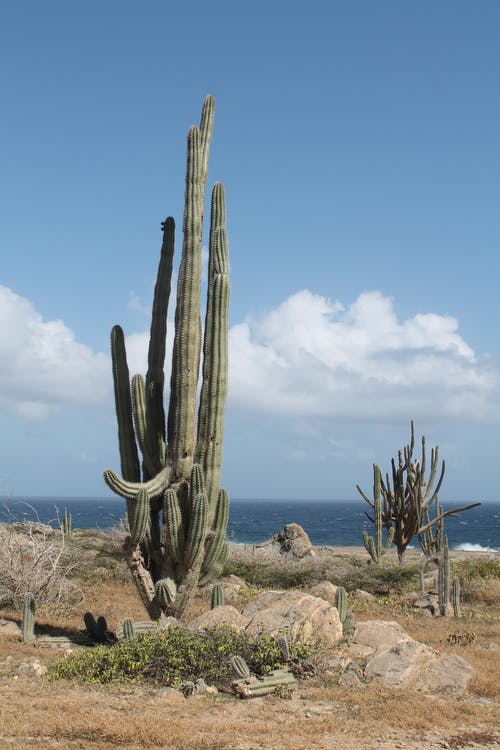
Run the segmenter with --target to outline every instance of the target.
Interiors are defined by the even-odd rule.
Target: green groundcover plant
[[[237,653],[245,660],[251,671],[260,676],[276,668],[284,667],[283,652],[276,638],[263,633],[254,639],[225,627],[214,628],[202,636],[178,627],[170,627],[160,634],[144,634],[132,639],[120,641],[112,646],[99,646],[72,655],[67,659],[57,662],[51,669],[52,678],[76,678],[86,682],[107,684],[113,682],[144,683],[177,687],[183,682],[202,678],[207,682],[225,686],[234,678],[229,663],[229,658]],[[291,660],[305,660],[311,653],[313,646],[290,640],[289,645]]]

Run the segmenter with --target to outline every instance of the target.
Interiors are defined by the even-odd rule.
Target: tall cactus
[[[384,525],[383,520],[381,493],[381,469],[374,463],[373,468],[374,479],[373,498],[373,503],[370,503],[374,511],[373,518],[370,519],[374,525],[375,537],[370,537],[366,531],[362,533],[364,545],[374,563],[378,564],[381,558],[389,548],[392,542],[394,534],[394,530],[392,526],[388,528],[385,542],[383,542],[383,529]]]
[[[207,296],[203,343],[200,314],[202,229],[209,153],[214,117],[214,99],[210,95],[204,101],[200,126],[190,128],[187,141],[187,161],[182,253],[178,277],[168,415],[164,409],[164,367],[166,352],[166,327],[173,263],[175,228],[173,217],[163,221],[163,241],[154,295],[146,377],[137,374],[130,381],[123,330],[117,325],[111,332],[112,363],[122,477],[109,470],[104,471],[104,479],[111,489],[126,500],[129,535],[124,546],[127,561],[150,619],[158,619],[162,613],[182,618],[198,584],[206,584],[220,574],[227,556],[225,539],[228,517],[228,495],[219,487],[226,397],[229,288],[225,198],[222,184],[215,183],[211,199]],[[197,408],[197,392],[202,347],[203,351],[201,391]]]

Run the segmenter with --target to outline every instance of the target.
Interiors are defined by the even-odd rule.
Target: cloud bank
[[[306,289],[290,296],[277,308],[257,319],[249,319],[230,330],[230,401],[234,408],[263,413],[301,416],[332,417],[348,420],[390,421],[415,417],[458,419],[469,421],[495,421],[499,419],[499,374],[490,362],[481,360],[458,333],[458,323],[455,318],[431,313],[419,314],[403,322],[398,321],[392,300],[376,291],[361,293],[351,306],[346,308]]]
[[[229,403],[232,411],[287,417],[334,418],[351,421],[407,421],[410,417],[482,422],[500,422],[500,376],[492,360],[478,357],[458,332],[457,319],[427,312],[399,322],[391,299],[376,291],[362,293],[348,308],[303,289],[257,319],[251,317],[230,329]],[[0,285],[0,408],[28,418],[43,418],[67,404],[91,405],[111,401],[111,374],[109,356],[81,344],[62,320],[45,321],[31,302]],[[127,336],[130,373],[146,371],[148,332]],[[168,327],[170,345],[173,325]]]
[[[76,341],[73,332],[60,320],[45,321],[30,301],[16,294],[7,287],[0,285],[0,409],[28,418],[45,418],[65,404],[78,404],[89,405],[101,402],[108,396],[110,374],[109,359],[105,354],[95,353],[88,347]]]

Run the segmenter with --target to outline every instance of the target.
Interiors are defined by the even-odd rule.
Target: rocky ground
[[[13,750],[28,747],[89,750],[154,748],[232,750],[289,750],[307,747],[344,750],[386,748],[429,750],[436,748],[481,748],[498,746],[498,659],[500,588],[498,579],[475,577],[471,553],[453,554],[456,564],[470,567],[470,583],[460,620],[432,616],[411,606],[417,595],[410,582],[390,578],[391,558],[385,562],[386,576],[377,576],[367,563],[364,550],[349,548],[315,548],[316,555],[295,561],[265,547],[245,550],[239,545],[232,553],[226,583],[226,609],[234,610],[245,628],[258,617],[271,623],[270,610],[282,623],[302,609],[315,627],[323,615],[331,620],[331,627],[339,628],[329,605],[339,582],[348,588],[348,605],[355,612],[356,630],[348,640],[322,649],[315,661],[315,670],[283,694],[240,700],[227,693],[211,691],[187,697],[169,688],[155,688],[142,684],[103,686],[49,679],[44,668],[65,653],[19,642],[14,621],[19,621],[20,611],[4,608],[0,616],[12,626],[0,628],[0,749]],[[37,630],[47,633],[75,632],[82,628],[81,613],[87,609],[104,614],[113,630],[127,617],[144,618],[142,607],[125,569],[103,541],[104,556],[87,551],[71,581],[85,593],[85,600],[74,608],[49,606],[37,612]],[[192,613],[192,628],[202,627],[208,606],[206,594],[198,599]],[[295,583],[285,596],[265,594],[265,588],[281,589]],[[497,557],[484,553],[472,557],[479,562]]]

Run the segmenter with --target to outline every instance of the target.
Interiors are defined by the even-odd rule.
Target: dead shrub
[[[60,528],[38,523],[27,522],[20,524],[4,524],[0,526],[0,606],[5,607],[19,608],[26,594],[30,592],[34,595],[37,606],[46,605],[77,605],[83,601],[83,592],[70,577],[80,563],[80,556],[78,546],[70,542],[66,534]]]

